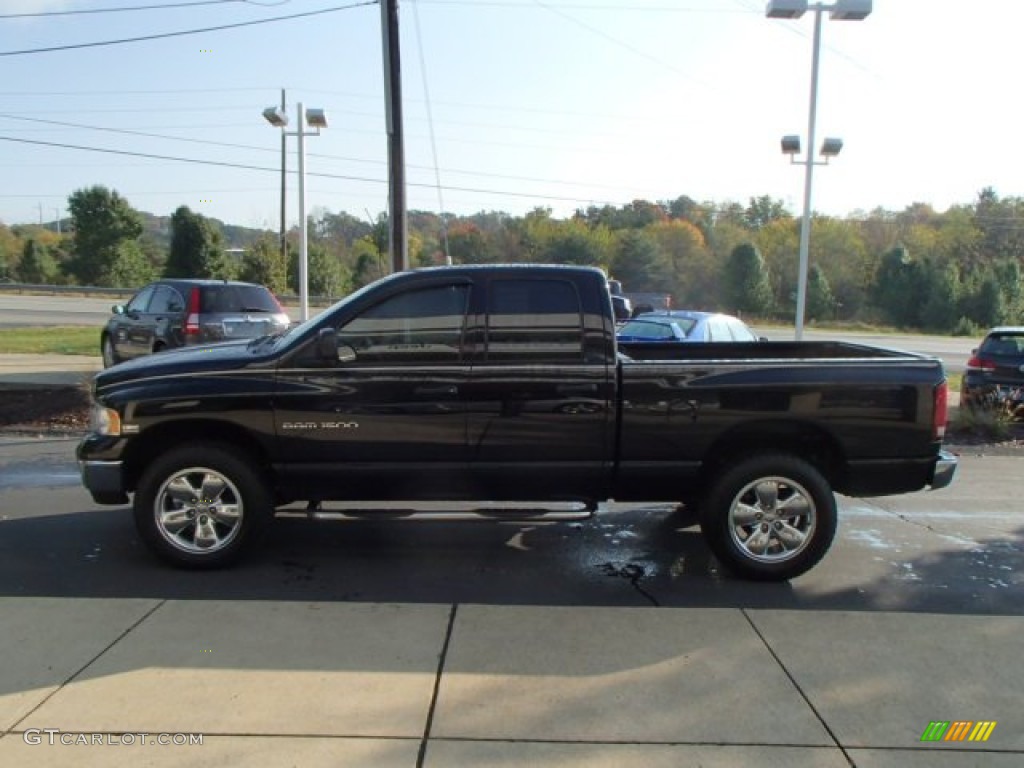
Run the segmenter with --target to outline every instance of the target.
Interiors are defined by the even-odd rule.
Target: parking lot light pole
[[[838,139],[826,139],[821,150],[824,162],[814,161],[810,154],[816,141],[816,118],[822,11],[830,11],[832,20],[863,20],[872,12],[872,0],[837,0],[833,3],[810,3],[806,0],[770,0],[767,5],[766,14],[768,18],[799,19],[808,9],[814,12],[814,27],[808,125],[808,156],[800,162],[794,158],[799,152],[799,136],[785,136],[782,141],[782,152],[789,155],[792,163],[805,165],[804,197],[800,243],[797,301],[795,321],[795,340],[802,340],[804,327],[810,238],[813,167],[818,164],[827,164],[829,158],[838,154],[842,147],[842,141]]]
[[[298,137],[298,163],[299,185],[298,190],[300,225],[299,282],[300,304],[300,318],[302,322],[309,318],[308,284],[308,238],[305,199],[305,136],[320,136],[320,130],[327,127],[327,120],[323,110],[311,108],[305,111],[301,102],[297,104],[298,126],[296,131],[284,131],[285,135],[293,135]],[[272,126],[284,128],[287,124],[287,116],[284,111],[276,107],[271,107],[264,110],[263,115]],[[305,131],[304,124],[316,130]]]

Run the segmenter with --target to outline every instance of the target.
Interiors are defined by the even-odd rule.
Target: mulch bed
[[[84,388],[72,387],[0,387],[0,428],[15,428],[31,431],[68,432],[86,430],[89,425],[89,393]]]

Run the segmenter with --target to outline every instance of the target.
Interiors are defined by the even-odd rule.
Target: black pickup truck
[[[530,519],[558,519],[569,501],[588,514],[603,500],[680,502],[693,511],[714,554],[737,575],[775,581],[801,575],[823,558],[835,535],[838,515],[834,492],[855,496],[903,493],[950,484],[957,460],[940,450],[946,421],[947,384],[940,360],[905,352],[836,342],[779,342],[617,346],[611,297],[603,271],[582,267],[517,265],[437,268],[398,273],[360,290],[314,318],[281,335],[167,352],[114,366],[94,377],[93,428],[77,449],[84,484],[99,504],[125,504],[131,492],[137,531],[155,553],[176,566],[219,567],[236,559],[281,506],[303,502],[311,517],[326,516],[338,502],[392,501],[506,502],[505,513],[493,514],[499,504],[481,504],[482,514],[508,521],[511,507]]]

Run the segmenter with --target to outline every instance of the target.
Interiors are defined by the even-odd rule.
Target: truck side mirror
[[[112,313],[118,315],[122,315],[125,313],[125,309],[123,305],[117,304],[119,305],[113,305],[111,308]]]
[[[338,353],[338,346],[336,329],[332,327],[320,329],[317,335],[316,342],[316,346],[317,356],[325,360],[333,360],[337,359]]]

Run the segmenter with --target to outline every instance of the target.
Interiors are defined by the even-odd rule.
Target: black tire
[[[756,581],[780,581],[794,578],[806,572],[822,559],[830,547],[837,529],[837,508],[834,494],[828,482],[816,468],[806,461],[788,454],[764,454],[745,459],[717,475],[703,501],[699,516],[702,532],[710,548],[725,567],[738,576]]]
[[[201,444],[175,447],[155,460],[143,473],[134,496],[133,511],[137,529],[144,542],[158,557],[175,566],[192,569],[220,568],[235,562],[254,541],[272,518],[274,509],[271,493],[255,465],[246,461],[245,454],[221,444]]]
[[[114,349],[113,343],[109,334],[105,334],[101,340],[101,355],[104,368],[112,367],[121,361]]]

